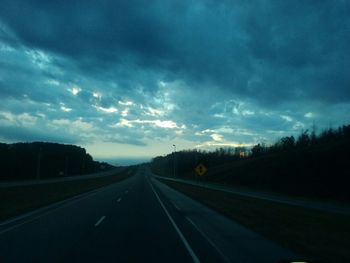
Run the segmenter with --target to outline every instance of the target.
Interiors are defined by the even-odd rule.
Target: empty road
[[[0,262],[142,262],[277,262],[288,259],[295,259],[295,255],[221,215],[159,182],[147,171],[141,168],[135,175],[123,181],[67,201],[50,209],[46,209],[0,224]]]

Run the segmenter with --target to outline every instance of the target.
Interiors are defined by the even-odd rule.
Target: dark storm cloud
[[[158,17],[149,1],[102,1],[98,3],[94,1],[71,1],[63,4],[59,1],[2,1],[1,15],[4,21],[9,24],[19,38],[27,45],[63,54],[88,64],[98,63],[100,67],[105,63],[118,61],[120,55],[129,50],[149,56],[160,56],[168,45],[164,44],[161,37],[166,34],[166,29],[157,21]]]
[[[262,83],[261,87],[265,90],[261,96],[265,97],[282,88],[288,92],[282,92],[289,99],[299,99],[299,96],[332,102],[349,101],[350,93],[347,87],[350,79],[347,72],[349,67],[350,49],[346,44],[350,39],[350,6],[348,1],[306,1],[298,4],[294,1],[274,1],[269,6],[257,5],[256,12],[260,15],[250,16],[244,28],[250,37],[249,45],[251,53],[257,64],[260,60],[266,70],[261,72]],[[280,100],[280,95],[275,98]]]
[[[102,69],[114,71],[117,66],[126,62],[155,70],[164,71],[169,78],[183,78],[193,84],[209,82],[243,96],[255,97],[258,101],[267,102],[288,99],[298,99],[298,96],[328,100],[332,102],[346,101],[350,99],[348,70],[350,66],[349,33],[349,3],[345,1],[307,1],[300,3],[293,1],[237,1],[233,3],[226,1],[95,1],[71,1],[63,4],[59,1],[12,1],[2,1],[0,12],[2,19],[26,45],[58,53],[72,59],[84,69],[98,72]],[[255,75],[260,80],[254,84],[250,84]],[[147,83],[147,77],[140,81]],[[298,90],[302,90],[302,94],[298,94]],[[149,82],[148,88],[153,88]]]
[[[350,100],[349,81],[347,70],[350,66],[350,51],[347,44],[350,39],[349,25],[350,21],[349,10],[350,6],[347,1],[306,1],[298,3],[294,1],[120,1],[71,1],[63,4],[59,1],[12,1],[2,1],[0,12],[3,21],[26,45],[54,52],[70,58],[82,68],[96,73],[102,70],[114,72],[122,63],[133,64],[143,67],[165,72],[164,76],[170,78],[183,78],[193,85],[204,83],[210,83],[244,97],[251,97],[261,102],[280,101],[294,99],[301,97],[323,99],[333,102],[346,101]],[[252,85],[254,77],[260,79]],[[152,89],[152,83],[148,83],[147,88]],[[140,82],[148,82],[146,77]]]

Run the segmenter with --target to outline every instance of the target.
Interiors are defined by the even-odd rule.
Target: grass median
[[[49,183],[34,185],[8,187],[0,188],[0,221],[1,221],[44,206],[56,202],[105,186],[125,179],[134,174],[135,170],[134,167],[117,172],[113,175],[98,178],[86,179],[62,182]]]
[[[212,208],[224,214],[239,223],[276,242],[300,255],[302,255],[309,259],[320,260],[320,262],[350,262],[350,216],[334,214],[319,211],[290,205],[276,203],[264,200],[237,195],[176,182],[172,182],[161,180],[166,184],[178,190]]]

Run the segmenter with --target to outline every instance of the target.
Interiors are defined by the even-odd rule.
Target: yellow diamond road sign
[[[198,164],[195,169],[195,173],[196,172],[198,176],[202,176],[207,172],[207,168],[202,164]]]

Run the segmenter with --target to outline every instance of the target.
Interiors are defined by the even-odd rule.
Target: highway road
[[[146,262],[267,262],[278,262],[282,260],[298,258],[294,254],[191,199],[159,182],[146,170],[141,167],[135,175],[123,181],[80,196],[66,201],[47,209],[42,209],[19,218],[7,221],[0,225],[0,262]]]

